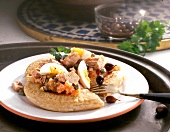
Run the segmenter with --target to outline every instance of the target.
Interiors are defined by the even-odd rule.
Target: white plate
[[[1,105],[7,109],[8,110],[16,114],[29,119],[47,122],[73,123],[84,122],[90,122],[103,120],[116,117],[126,113],[134,109],[141,104],[144,100],[139,99],[132,97],[119,96],[119,100],[121,100],[115,103],[109,104],[105,103],[105,106],[102,108],[94,110],[83,111],[79,112],[67,112],[69,113],[55,112],[49,111],[39,108],[33,104],[24,96],[18,95],[18,93],[14,92],[14,91],[11,86],[12,82],[18,80],[23,82],[24,80],[24,73],[28,65],[34,61],[38,59],[43,58],[49,56],[49,54],[40,54],[42,55],[38,55],[26,58],[18,61],[10,65],[3,69],[0,73],[0,97]],[[126,81],[125,81],[123,90],[127,93],[148,93],[149,87],[147,81],[143,75],[135,69],[132,67],[122,62],[109,58],[110,59],[108,60],[117,65],[119,65],[123,68],[121,70],[126,77]]]

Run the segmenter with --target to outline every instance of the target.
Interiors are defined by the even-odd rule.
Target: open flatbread
[[[31,72],[36,68],[39,67],[39,63],[42,63],[46,61],[48,59],[41,59],[39,60],[38,60],[29,65],[25,72],[26,76],[26,83],[24,87],[24,91],[27,98],[34,104],[44,109],[52,111],[66,112],[75,111],[79,111],[95,109],[100,108],[104,106],[104,102],[101,100],[99,96],[91,92],[87,89],[81,89],[79,94],[78,96],[74,96],[68,95],[60,94],[49,92],[45,92],[41,90],[40,89],[41,85],[37,83],[32,83],[28,81],[28,77]]]

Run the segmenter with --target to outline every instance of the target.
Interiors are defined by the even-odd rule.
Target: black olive
[[[119,25],[121,24],[115,23],[112,24],[112,29],[115,31],[119,30],[121,26]]]
[[[120,29],[123,30],[127,29],[126,28],[126,25],[124,24],[122,24]]]
[[[114,65],[110,63],[106,63],[105,65],[105,69],[108,71],[111,71],[114,67]]]
[[[98,85],[102,85],[104,81],[104,77],[100,75],[98,77],[97,75],[96,81]]]
[[[156,109],[156,113],[157,113],[156,117],[159,118],[166,116],[168,112],[168,108],[165,106],[167,105],[161,104],[157,106]]]
[[[106,98],[106,102],[109,103],[115,103],[117,99],[115,97],[111,96],[107,96]]]

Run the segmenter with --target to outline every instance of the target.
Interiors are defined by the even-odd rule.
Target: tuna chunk
[[[92,57],[85,60],[86,64],[90,67],[88,68],[93,68],[95,70],[101,69],[105,64],[105,60],[103,56],[101,55],[98,57]]]
[[[67,80],[69,83],[78,84],[80,78],[79,77],[74,71],[71,71],[71,72],[59,74],[60,75],[56,75],[56,79],[57,78],[59,82],[65,83]]]
[[[18,81],[12,83],[12,88],[17,92],[20,90],[18,89],[23,89],[24,87],[22,83]]]
[[[35,79],[36,77],[36,79],[41,77],[40,70],[41,69],[37,68],[32,72],[32,77],[33,75]]]
[[[69,67],[69,68],[74,66],[80,58],[80,57],[77,53],[73,52],[72,54],[68,55],[65,59],[60,62],[67,67]]]
[[[80,78],[79,77],[74,71],[72,71],[66,74],[65,75],[66,80],[69,80],[67,81],[74,84],[78,84]]]

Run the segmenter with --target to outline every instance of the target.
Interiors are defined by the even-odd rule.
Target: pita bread
[[[39,63],[43,62],[47,59],[40,59],[42,60],[38,60],[29,65],[25,72],[26,76],[26,83],[24,87],[24,91],[27,98],[34,104],[44,109],[52,111],[64,112],[77,111],[81,111],[95,109],[100,108],[104,106],[104,102],[101,100],[99,96],[91,92],[87,89],[84,89],[80,90],[80,92],[78,96],[65,95],[48,92],[43,92],[45,91],[40,90],[41,85],[37,83],[32,83],[28,81],[28,79],[27,75],[29,75],[32,71],[33,70],[39,66]]]
[[[28,99],[34,104],[44,109],[52,111],[66,112],[73,111],[80,111],[94,109],[100,108],[104,106],[104,102],[95,94],[86,89],[80,90],[80,92],[78,96],[65,95],[46,92],[40,90],[40,85],[27,82],[24,88],[24,91]]]

